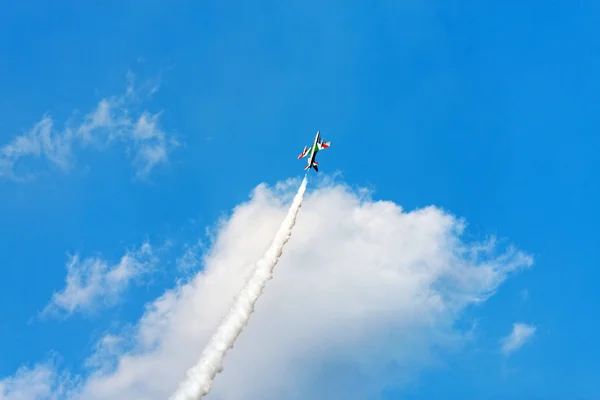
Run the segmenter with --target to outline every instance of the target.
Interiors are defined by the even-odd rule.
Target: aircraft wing
[[[305,145],[303,152],[298,156],[298,160],[299,159],[306,157],[310,152],[310,148],[306,146]]]

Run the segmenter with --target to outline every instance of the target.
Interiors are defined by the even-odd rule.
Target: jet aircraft
[[[320,136],[320,131],[317,131],[314,142],[314,144],[310,147],[305,146],[303,152],[297,157],[300,159],[306,157],[308,154],[309,156],[307,164],[304,169],[305,170],[312,168],[318,173],[318,163],[315,159],[318,151],[330,147],[331,142],[325,142]]]

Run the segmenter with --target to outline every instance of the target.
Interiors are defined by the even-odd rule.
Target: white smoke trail
[[[254,273],[240,293],[236,301],[203,352],[198,363],[187,372],[187,380],[181,383],[176,393],[172,396],[170,400],[197,400],[209,393],[215,375],[223,370],[222,364],[226,353],[233,345],[235,341],[246,325],[254,308],[255,303],[260,296],[268,280],[272,278],[274,268],[282,254],[283,248],[289,239],[299,210],[301,206],[307,183],[306,174],[303,180],[285,219],[277,232],[271,245],[264,255],[257,263]]]

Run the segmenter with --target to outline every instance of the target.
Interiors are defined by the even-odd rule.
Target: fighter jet
[[[310,147],[305,146],[303,152],[297,157],[300,159],[305,157],[310,154],[307,165],[304,169],[305,170],[312,168],[318,173],[318,163],[315,159],[316,155],[318,151],[330,147],[331,142],[324,142],[322,138],[320,138],[320,131],[317,131],[314,142],[314,144]]]

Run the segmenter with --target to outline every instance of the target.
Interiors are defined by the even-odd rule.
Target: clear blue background
[[[66,366],[76,371],[103,329],[117,321],[133,321],[143,313],[142,305],[170,286],[177,272],[166,270],[151,286],[134,289],[127,304],[97,316],[42,323],[33,319],[64,281],[66,252],[95,253],[114,258],[141,239],[187,241],[248,195],[254,185],[302,175],[302,164],[294,159],[319,128],[333,148],[319,159],[323,173],[341,172],[348,183],[376,188],[376,198],[391,199],[408,209],[434,204],[466,218],[475,237],[497,234],[535,256],[534,268],[507,282],[483,309],[472,310],[471,317],[479,318],[479,349],[469,349],[444,369],[431,371],[409,389],[407,399],[588,399],[600,397],[598,329],[599,208],[600,4],[594,1],[552,2],[412,1],[367,2],[267,1],[251,3],[141,1],[89,3],[70,1],[0,2],[0,139],[3,144],[27,130],[47,112],[63,123],[75,109],[90,111],[100,98],[123,92],[127,69],[144,78],[160,75],[162,86],[148,108],[163,111],[162,126],[180,136],[183,145],[173,153],[169,167],[156,169],[149,183],[132,182],[132,170],[122,148],[78,154],[78,165],[91,165],[87,174],[55,172],[29,185],[0,181],[0,305],[0,376],[11,375],[21,364],[36,362],[53,349],[62,355]],[[516,319],[537,325],[536,338],[507,360],[494,349]]]

